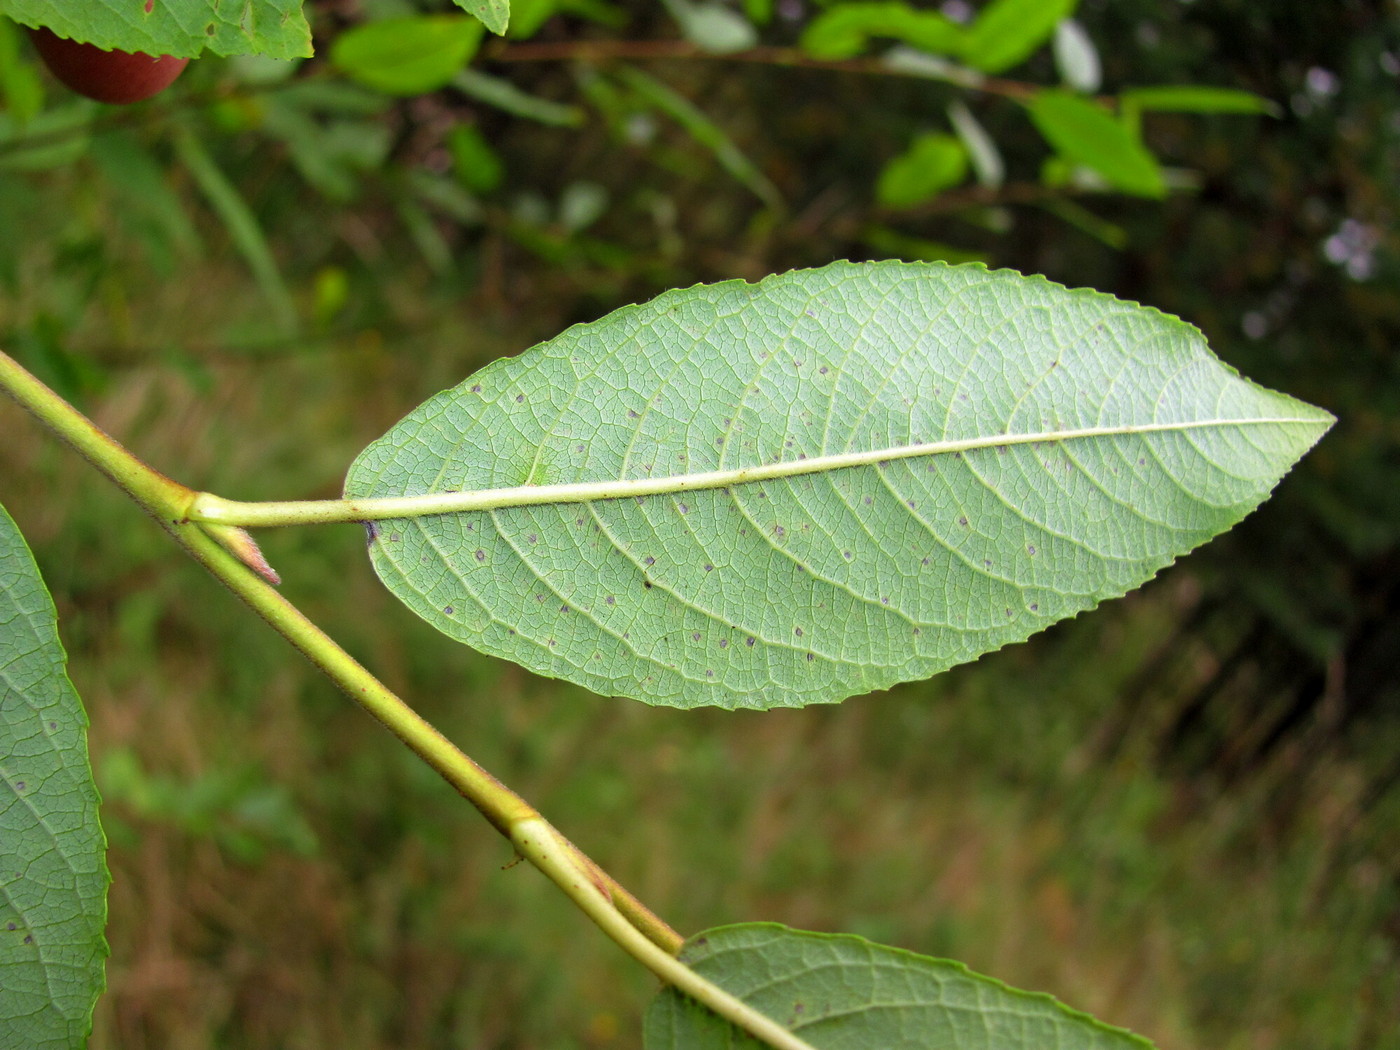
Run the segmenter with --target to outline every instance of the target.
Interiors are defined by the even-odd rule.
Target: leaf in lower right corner
[[[0,507],[0,1047],[28,1050],[76,1050],[86,1045],[94,1004],[104,985],[106,890],[109,879],[104,859],[105,842],[97,817],[98,798],[87,756],[85,712],[65,671],[65,656],[57,634],[55,609],[22,536],[4,509]]]
[[[852,935],[835,935],[794,930],[775,923],[728,925],[689,939],[680,957],[692,969],[784,1026],[819,1050],[1152,1050],[1149,1040],[1069,1008],[1048,995],[1017,990],[997,980],[971,972],[965,965],[880,945]],[[763,1045],[684,995],[668,988],[655,999],[644,1020],[645,1050],[749,1050]]]

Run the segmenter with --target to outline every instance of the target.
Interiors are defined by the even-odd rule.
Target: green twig
[[[476,807],[509,840],[522,821],[533,828],[543,823],[540,813],[457,748],[320,629],[270,583],[271,572],[246,534],[219,524],[207,532],[207,526],[189,522],[188,511],[195,493],[147,466],[4,353],[0,351],[0,388],[121,488],[158,521],[183,548]],[[677,952],[684,939],[580,851],[554,832],[563,855],[546,874],[557,883],[566,868],[572,880],[587,879],[636,933],[663,954]]]

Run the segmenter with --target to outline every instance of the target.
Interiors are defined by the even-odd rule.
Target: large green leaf
[[[310,28],[303,14],[303,0],[107,0],[0,0],[0,12],[28,26],[46,26],[61,36],[97,45],[102,48],[195,58],[206,49],[220,55],[259,53],[279,58],[303,57],[312,53]]]
[[[1110,1027],[1045,995],[1021,991],[971,971],[961,963],[921,956],[849,935],[832,935],[793,930],[774,923],[725,926],[690,938],[679,957],[692,968],[820,1050],[1148,1050],[1152,1044],[1126,1030]],[[745,1050],[763,1045],[672,988],[666,990],[652,1004],[645,1019],[645,1050]]]
[[[86,715],[65,671],[66,658],[57,634],[55,609],[30,553],[12,518],[0,507],[0,1047],[30,1050],[65,1050],[85,1045],[94,1004],[104,985],[106,890],[109,879],[104,859],[105,842],[97,817],[98,799],[86,750]]]
[[[677,706],[771,707],[824,702],[926,676],[1004,645],[1143,583],[1167,563],[1245,516],[1332,422],[1326,413],[1247,382],[1212,356],[1197,329],[1151,309],[1009,272],[933,264],[835,264],[819,269],[676,291],[567,332],[428,400],[356,459],[345,484],[348,499],[460,492],[445,502],[477,509],[379,522],[369,548],[380,578],[414,610],[454,638],[596,691]],[[547,486],[592,482],[576,492]]]

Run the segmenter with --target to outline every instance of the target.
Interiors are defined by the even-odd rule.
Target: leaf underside
[[[1024,992],[970,971],[961,963],[931,958],[876,944],[855,936],[812,933],[767,923],[726,926],[692,937],[680,954],[687,965],[821,1050],[1047,1050],[1151,1050],[1150,1042],[1125,1030],[1107,1026],[1043,994]],[[745,1050],[763,1045],[672,988],[657,996],[645,1017],[645,1050]]]
[[[407,605],[452,637],[550,676],[656,704],[763,708],[825,702],[927,676],[1019,639],[1142,584],[1172,560],[1243,518],[1331,424],[1329,414],[1249,383],[1213,357],[1197,329],[1154,310],[1007,271],[939,264],[837,263],[824,268],[675,291],[569,331],[428,400],[360,455],[347,476],[348,499],[648,477],[671,482],[704,472],[779,463],[807,469],[829,455],[860,451],[887,461],[701,490],[380,521],[369,546],[376,572]],[[907,457],[910,445],[962,439],[983,444],[967,451]],[[1016,434],[1050,434],[1042,442],[1002,443]],[[1091,435],[1055,441],[1054,432],[1087,430]],[[1179,427],[1150,433],[1124,433],[1141,425]]]
[[[308,56],[312,53],[311,32],[303,13],[303,0],[155,0],[108,0],[103,5],[75,4],[68,0],[0,0],[0,12],[27,26],[47,26],[60,36],[93,44],[100,48],[197,58],[205,50],[220,55],[259,53],[282,59]]]
[[[4,509],[0,507],[0,1046],[40,1050],[67,1050],[85,1045],[94,1005],[104,983],[106,889],[109,880],[104,858],[105,842],[97,818],[98,799],[87,755],[85,714],[65,670],[66,657],[57,636],[55,609],[21,534]]]

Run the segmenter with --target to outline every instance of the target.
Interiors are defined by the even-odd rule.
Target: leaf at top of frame
[[[312,55],[311,32],[303,13],[303,0],[240,0],[236,3],[201,0],[0,0],[0,12],[29,27],[46,26],[61,36],[109,49],[193,58],[207,50],[218,55],[265,54],[279,59]]]
[[[97,816],[98,798],[87,754],[85,713],[65,670],[66,657],[58,637],[54,605],[21,534],[5,510],[0,507],[0,1046],[40,1050],[76,1050],[87,1043],[94,1004],[104,985],[106,894],[109,878],[104,858],[105,840]]]
[[[1131,589],[1251,511],[1333,421],[1327,413],[1252,384],[1214,358],[1197,329],[1163,313],[1097,293],[981,266],[889,263],[847,264],[669,292],[495,363],[418,407],[355,460],[344,487],[348,499],[454,493],[478,509],[378,522],[369,548],[377,573],[408,606],[455,639],[594,690],[674,706],[775,707],[827,702],[925,677],[1020,639]],[[549,486],[588,483],[579,493]]]

